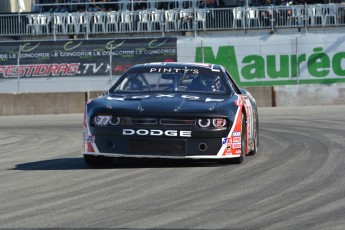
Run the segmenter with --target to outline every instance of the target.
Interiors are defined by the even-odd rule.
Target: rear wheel
[[[247,141],[246,124],[245,116],[246,115],[242,114],[242,120],[241,137],[241,153],[240,157],[234,159],[236,164],[241,164],[245,159],[247,145]]]
[[[91,167],[100,168],[109,167],[111,166],[113,162],[113,158],[112,157],[98,156],[88,155],[84,155],[84,160],[87,165]]]

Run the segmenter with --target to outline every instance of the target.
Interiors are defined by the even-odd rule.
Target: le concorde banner
[[[34,41],[3,43],[0,47],[0,78],[31,78],[54,77],[83,77],[88,76],[92,77],[103,76],[109,76],[110,72],[115,75],[122,74],[126,69],[135,64],[150,62],[173,61],[177,60],[176,38],[156,38],[152,39],[124,39],[90,40],[47,41]],[[109,64],[111,59],[112,65]]]

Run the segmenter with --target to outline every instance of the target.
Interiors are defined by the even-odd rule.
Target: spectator
[[[109,0],[107,1],[112,3],[110,4],[108,4],[109,10],[109,11],[118,10],[119,9],[118,4],[118,0]]]
[[[201,3],[201,8],[205,7],[209,8],[213,8],[216,7],[216,0],[203,0]]]
[[[277,10],[276,11],[276,21],[278,24],[279,25],[286,25],[286,23],[289,16],[290,18],[291,12],[291,10],[283,6],[287,6],[288,4],[289,3],[285,0],[277,0],[276,3],[277,6],[279,6]]]
[[[262,5],[265,6],[266,6],[266,8],[260,11],[261,21],[261,25],[265,26],[269,26],[270,24],[270,20],[271,20],[273,15],[271,14],[273,14],[272,7],[271,9],[272,5],[272,4],[271,0],[265,0],[264,4]]]
[[[87,6],[88,11],[91,12],[104,11],[102,10],[106,8],[105,5],[106,4],[100,4],[100,2],[106,2],[106,0],[90,0],[88,1],[92,3],[91,4]]]
[[[275,3],[275,5],[279,6],[283,6],[287,5],[287,2],[284,0],[277,0]]]
[[[35,13],[41,12],[42,10],[43,9],[39,6],[40,2],[39,0],[33,0],[32,4],[32,8],[31,11]]]
[[[41,6],[41,11],[44,12],[51,12],[51,11],[53,12],[55,8],[55,6],[54,5],[56,0],[40,0],[39,3],[39,4],[43,4],[45,5]]]

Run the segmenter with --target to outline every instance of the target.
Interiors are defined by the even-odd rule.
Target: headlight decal
[[[120,117],[112,117],[109,122],[109,124],[115,126],[120,124]]]
[[[211,120],[207,118],[208,119],[205,118],[201,118],[203,119],[198,119],[198,125],[203,128],[209,127],[211,123]]]
[[[214,127],[219,128],[224,127],[226,124],[226,119],[222,118],[214,118],[212,122]]]
[[[203,128],[211,127],[220,128],[226,127],[227,123],[227,120],[224,118],[199,118],[197,122],[198,125]]]

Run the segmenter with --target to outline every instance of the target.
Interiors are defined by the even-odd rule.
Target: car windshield
[[[155,68],[152,67],[148,68],[135,68],[126,72],[110,90],[110,92],[118,93],[135,92],[150,92],[154,91],[165,92],[170,92],[183,91],[205,93],[216,93],[223,94],[227,92],[227,87],[224,80],[224,75],[218,70],[214,70],[207,68],[183,68],[185,69],[178,68]]]

